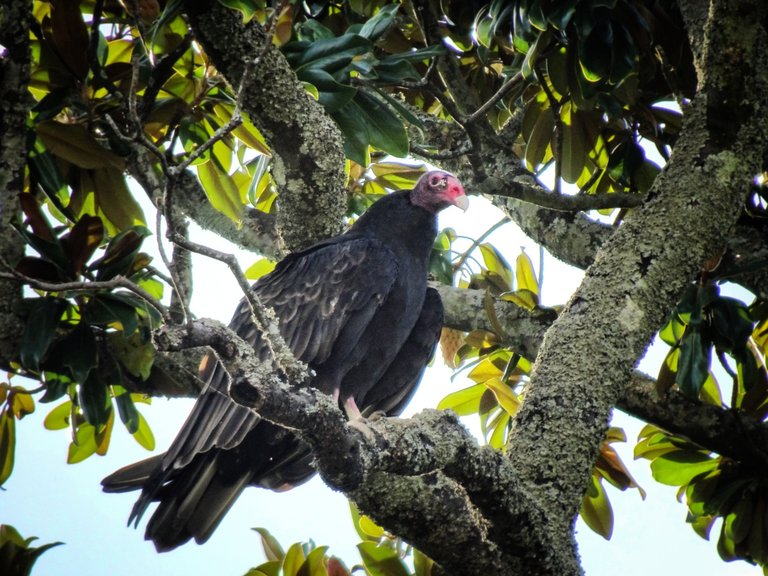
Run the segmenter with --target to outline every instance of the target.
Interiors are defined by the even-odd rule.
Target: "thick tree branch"
[[[496,332],[499,324],[503,329],[505,334],[500,334],[504,344],[527,358],[535,358],[544,335],[556,316],[555,310],[541,309],[530,312],[513,303],[494,298],[495,322],[489,318],[484,304],[486,297],[485,291],[452,288],[438,283],[431,283],[432,287],[437,288],[443,302],[445,319],[444,324],[448,327],[463,331],[478,329]]]
[[[26,161],[26,121],[31,103],[27,88],[30,72],[30,48],[29,31],[32,19],[31,3],[18,0],[11,0],[0,12],[0,43],[4,46],[6,53],[0,61],[0,159],[0,256],[3,261],[14,264],[23,256],[24,248],[11,224],[19,221],[20,208],[18,196],[23,190]],[[4,360],[17,357],[18,346],[24,325],[19,308],[22,296],[21,286],[17,281],[0,279],[0,348]]]
[[[244,88],[243,107],[264,136],[273,153],[272,174],[278,186],[280,209],[278,215],[278,225],[287,249],[295,250],[319,239],[331,236],[339,232],[345,207],[344,188],[344,155],[340,132],[319,103],[306,93],[285,59],[255,19],[244,25],[238,13],[215,2],[186,2],[195,35],[219,70],[236,86],[245,69],[245,57],[263,52],[251,78]]]
[[[240,228],[228,217],[214,209],[208,200],[198,179],[188,171],[176,175],[175,186],[177,192],[174,197],[176,210],[194,221],[204,229],[211,231],[241,247],[258,253],[270,258],[278,258],[283,252],[278,244],[275,216],[252,208],[245,208],[243,215],[243,224]],[[139,145],[133,145],[133,154],[129,160],[128,167],[131,176],[136,180],[155,203],[160,200],[164,186],[161,177],[155,169],[155,158],[147,149]]]
[[[705,404],[686,396],[677,390],[671,390],[661,399],[656,391],[655,380],[636,371],[618,404],[619,409],[642,420],[656,425],[671,433],[683,436],[705,448],[727,457],[757,466],[768,471],[768,426],[753,417],[742,412]]]
[[[687,113],[673,158],[653,187],[651,200],[629,216],[598,253],[583,282],[549,332],[536,361],[526,399],[514,423],[511,438],[510,458],[534,495],[545,506],[567,511],[567,517],[574,518],[605,432],[611,409],[621,396],[636,361],[703,261],[720,251],[743,206],[751,181],[762,167],[762,153],[768,140],[768,123],[758,112],[765,107],[768,90],[766,43],[768,36],[762,26],[766,8],[760,1],[734,3],[713,1],[707,33],[711,46],[700,63],[701,89]],[[748,88],[733,79],[735,69],[753,79]],[[718,24],[727,14],[735,22],[726,28]],[[727,56],[714,46],[731,46]],[[598,387],[594,382],[594,373],[602,375]]]

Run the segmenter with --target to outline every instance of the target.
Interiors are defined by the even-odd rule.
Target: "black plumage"
[[[314,374],[309,384],[334,397],[351,418],[382,412],[388,415],[398,415],[412,395],[437,342],[442,321],[442,304],[436,292],[426,286],[428,261],[437,232],[436,213],[451,204],[466,208],[467,200],[462,187],[452,174],[433,170],[420,178],[413,190],[393,193],[376,202],[346,233],[288,256],[252,287],[263,304],[275,310],[283,338],[296,357],[309,365]],[[315,472],[309,447],[292,433],[265,420],[227,397],[229,379],[222,366],[209,357],[201,374],[208,382],[187,420],[167,452],[116,471],[101,482],[108,493],[142,489],[129,520],[137,523],[152,501],[160,501],[146,528],[146,538],[153,541],[158,551],[170,550],[193,538],[200,544],[207,540],[242,490],[251,485],[282,491],[307,481]],[[245,302],[241,302],[230,325],[264,359],[267,350],[252,322]]]

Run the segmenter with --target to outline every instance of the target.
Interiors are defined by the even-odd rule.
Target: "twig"
[[[167,323],[170,318],[167,309],[163,304],[143,288],[122,275],[118,275],[109,280],[103,281],[77,281],[56,283],[43,281],[33,278],[12,270],[8,272],[0,271],[0,278],[17,280],[36,289],[48,292],[82,292],[91,293],[97,290],[111,290],[118,287],[127,289],[143,299],[157,311]]]
[[[560,211],[580,211],[597,210],[611,208],[633,208],[642,204],[645,200],[645,196],[633,193],[608,193],[579,195],[555,194],[548,191],[542,187],[521,182],[519,177],[514,176],[508,179],[504,179],[492,177],[480,182],[476,189],[477,192],[492,195],[513,198],[534,204],[542,207]]]
[[[523,77],[521,72],[519,72],[506,81],[484,104],[468,117],[466,118],[465,123],[470,124],[475,122],[482,116],[501,99],[523,81]]]
[[[496,230],[511,220],[505,216],[500,220],[485,231],[482,235],[475,239],[473,241],[472,245],[464,252],[456,263],[452,265],[453,271],[459,270],[464,264],[471,253],[489,236]]]
[[[455,150],[450,150],[439,152],[432,152],[418,144],[411,143],[410,148],[410,152],[417,155],[430,160],[441,160],[454,159],[466,154],[471,150],[471,144],[466,142],[461,144],[459,148]]]
[[[540,85],[548,100],[553,117],[554,127],[554,141],[555,172],[553,193],[557,195],[561,195],[562,168],[563,134],[563,124],[560,112],[561,112],[562,102],[557,100],[545,80],[536,68],[536,75]]]

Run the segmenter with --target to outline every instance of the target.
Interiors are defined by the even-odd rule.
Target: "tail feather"
[[[185,469],[181,477],[176,478],[173,494],[162,499],[147,525],[145,539],[153,541],[158,552],[170,551],[193,538],[199,545],[208,540],[225,515],[250,481],[252,474],[246,470],[236,478],[224,477],[219,473],[217,459],[209,458],[202,467],[193,466],[194,470]]]
[[[162,460],[164,454],[160,454],[141,461],[130,464],[114,472],[101,481],[103,491],[109,493],[122,493],[131,491],[141,489]]]

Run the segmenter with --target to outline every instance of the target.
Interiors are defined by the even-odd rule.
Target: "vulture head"
[[[449,173],[441,170],[434,170],[426,173],[418,180],[411,194],[411,202],[435,214],[451,205],[457,206],[466,212],[469,203],[463,187],[456,177]]]

